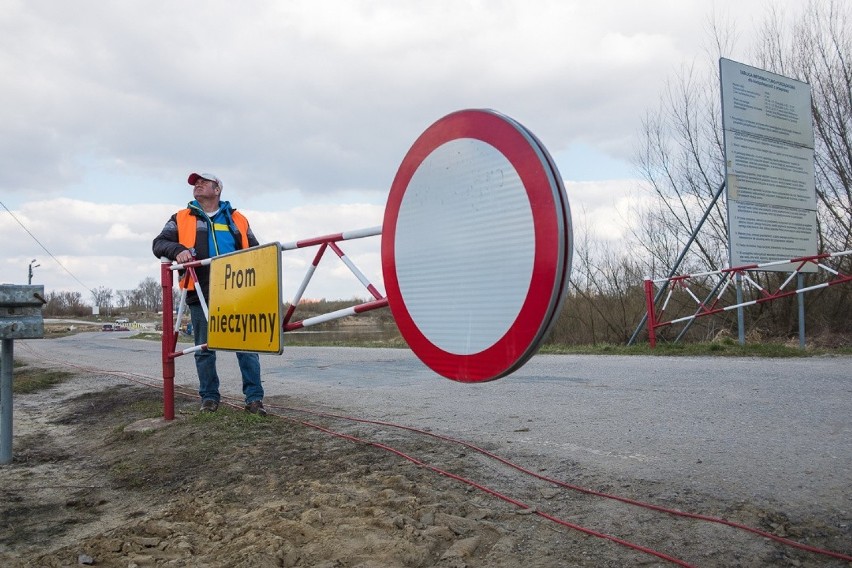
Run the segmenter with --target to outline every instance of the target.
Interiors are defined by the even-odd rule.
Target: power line
[[[0,204],[25,231],[55,262],[77,282],[92,294],[94,294],[94,290],[87,286],[81,281],[66,267],[47,249],[45,245],[40,242],[39,240],[7,206],[2,201]]]

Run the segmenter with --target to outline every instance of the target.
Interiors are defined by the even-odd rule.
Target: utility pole
[[[32,284],[33,272],[33,268],[36,268],[40,266],[40,264],[33,264],[36,263],[36,259],[34,259],[29,263],[28,278],[28,284],[30,285]]]

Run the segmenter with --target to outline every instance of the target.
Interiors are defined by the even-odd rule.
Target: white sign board
[[[732,262],[732,266],[741,266],[745,264],[759,264],[800,257],[814,255],[814,228],[816,224],[816,211],[812,210],[769,206],[733,200],[729,200],[728,208],[730,240],[740,243],[737,250],[740,259],[747,257],[748,261],[736,263]],[[788,265],[780,265],[785,272],[793,269]],[[816,267],[810,270],[803,267],[803,271],[815,271]],[[764,268],[764,270],[777,268],[773,266]]]
[[[811,92],[808,84],[722,58],[720,64],[729,229],[729,255],[731,267],[817,255],[816,210],[817,206],[814,177],[814,139],[811,111]],[[789,271],[796,267],[789,265],[768,266],[767,270]],[[816,267],[809,264],[802,271],[815,271]]]

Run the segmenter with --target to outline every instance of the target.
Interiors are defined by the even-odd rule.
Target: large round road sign
[[[430,126],[415,142],[402,161],[391,188],[384,215],[381,251],[384,280],[389,305],[402,335],[416,355],[435,372],[454,380],[471,383],[492,380],[515,371],[535,353],[561,308],[570,271],[572,248],[570,211],[561,176],[543,145],[522,124],[491,110],[465,110],[448,115]]]

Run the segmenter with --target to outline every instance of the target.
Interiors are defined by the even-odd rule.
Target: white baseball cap
[[[220,189],[223,189],[223,184],[219,178],[213,174],[209,173],[191,173],[188,178],[188,183],[193,186],[197,183],[198,179],[203,179],[207,180],[212,181],[217,184]]]

